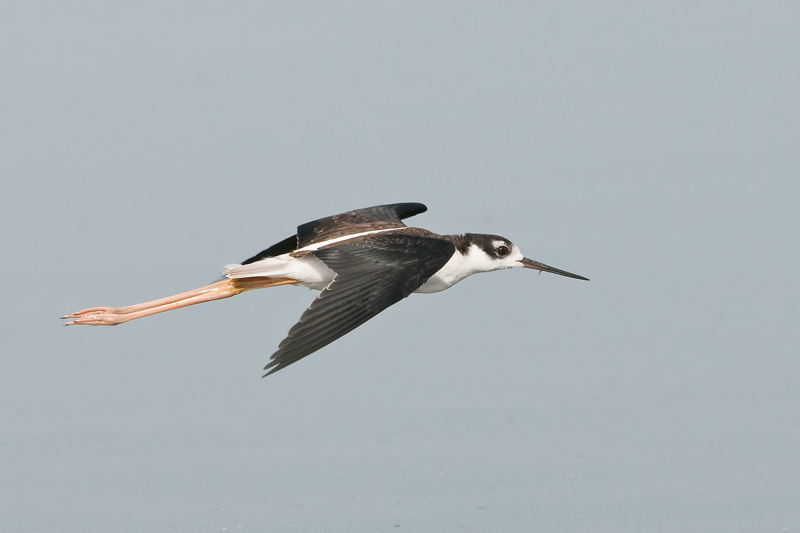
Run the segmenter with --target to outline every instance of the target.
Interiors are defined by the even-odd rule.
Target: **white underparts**
[[[278,256],[267,258],[245,265],[226,265],[223,275],[230,279],[237,279],[258,277],[298,279],[297,285],[322,291],[331,281],[336,274],[312,254],[308,254],[297,257],[291,254],[283,254]],[[520,260],[524,257],[516,247],[505,258],[492,258],[479,247],[473,244],[467,250],[466,254],[456,251],[445,265],[414,292],[421,293],[433,293],[446,290],[472,274],[522,266]],[[397,230],[402,228],[393,228],[364,232],[317,243],[303,248],[297,251],[314,251],[324,246],[337,243],[370,234]]]

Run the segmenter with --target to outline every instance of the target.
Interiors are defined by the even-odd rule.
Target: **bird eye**
[[[496,248],[496,253],[501,257],[508,255],[510,251],[508,247],[504,245],[500,246]]]

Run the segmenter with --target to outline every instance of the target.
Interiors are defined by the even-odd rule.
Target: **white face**
[[[516,245],[507,241],[500,240],[496,240],[492,242],[494,249],[494,254],[493,263],[500,265],[495,269],[515,268],[524,266],[520,261],[524,256]]]
[[[487,250],[481,247],[474,245],[470,246],[468,253],[468,260],[470,265],[475,272],[487,272],[504,269],[513,268],[517,268],[525,266],[520,262],[524,257],[516,245],[506,240],[493,240]]]

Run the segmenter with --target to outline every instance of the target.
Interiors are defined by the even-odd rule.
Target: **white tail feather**
[[[319,290],[327,285],[332,280],[334,273],[321,261],[312,255],[308,255],[298,258],[285,254],[280,256],[267,258],[246,265],[236,264],[225,265],[222,275],[230,279],[238,279],[259,277],[280,278],[287,278],[298,280],[298,285],[311,287]]]

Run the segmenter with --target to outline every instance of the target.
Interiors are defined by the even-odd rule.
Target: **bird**
[[[264,377],[284,368],[328,345],[413,293],[435,293],[448,289],[472,274],[515,268],[526,268],[586,281],[587,278],[524,257],[517,246],[507,239],[498,235],[467,233],[459,235],[440,235],[424,229],[407,226],[402,220],[427,211],[425,204],[408,202],[382,205],[354,210],[312,221],[298,226],[295,234],[262,251],[239,264],[226,265],[221,279],[213,284],[169,297],[126,307],[94,307],[61,317],[72,320],[65,325],[117,325],[139,318],[191,305],[230,297],[250,290],[291,284],[320,291],[264,367]]]

